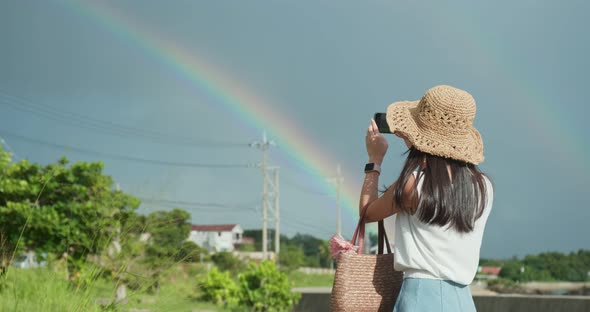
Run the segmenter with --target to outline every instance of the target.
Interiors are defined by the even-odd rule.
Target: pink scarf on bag
[[[341,236],[337,234],[332,236],[330,240],[330,247],[333,259],[337,260],[337,256],[341,253],[344,253],[349,252],[358,253],[359,247],[354,245],[349,241],[346,240]]]

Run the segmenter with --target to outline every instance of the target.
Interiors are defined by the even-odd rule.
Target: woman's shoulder
[[[482,175],[486,185],[486,192],[488,196],[493,196],[494,190],[494,185],[490,177],[486,174],[481,173],[483,174]]]

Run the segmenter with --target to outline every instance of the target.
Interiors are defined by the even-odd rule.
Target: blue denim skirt
[[[400,294],[394,307],[394,312],[475,312],[476,310],[469,286],[462,285],[451,281],[429,279],[417,278],[406,278],[403,282]]]

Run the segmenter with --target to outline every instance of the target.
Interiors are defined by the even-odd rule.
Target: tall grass
[[[113,280],[99,277],[99,272],[92,272],[86,276],[84,282],[77,284],[66,280],[64,271],[56,272],[49,268],[27,269],[10,268],[5,276],[0,277],[0,311],[20,312],[41,311],[45,312],[96,311],[128,311],[132,309],[148,309],[152,311],[191,311],[195,309],[205,309],[209,311],[225,311],[212,303],[198,302],[197,281],[206,271],[197,264],[176,264],[169,268],[161,278],[161,288],[156,292],[148,291],[148,286],[153,282],[149,280],[137,290],[128,289],[127,298],[123,303],[113,304],[114,296],[117,285]]]
[[[10,268],[7,272],[5,276],[0,277],[0,311],[13,311],[17,312],[40,311],[54,312],[73,311],[103,311],[100,305],[96,303],[97,293],[112,293],[111,285],[97,278],[93,284],[88,287],[83,288],[74,286],[66,281],[64,277],[48,269],[41,268],[37,269],[22,269]]]

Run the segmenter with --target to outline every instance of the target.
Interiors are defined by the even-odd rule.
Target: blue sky
[[[586,93],[588,82],[590,43],[584,31],[590,26],[584,14],[590,7],[585,1],[501,1],[491,3],[423,1],[294,1],[286,3],[271,1],[176,1],[163,4],[158,1],[106,1],[108,8],[203,60],[273,106],[272,110],[298,124],[312,142],[343,167],[345,182],[360,186],[365,159],[364,133],[370,117],[393,101],[418,99],[430,86],[448,83],[473,93],[478,105],[476,124],[484,139],[486,161],[480,166],[495,182],[496,197],[482,248],[482,257],[506,257],[546,251],[570,251],[590,247],[590,201],[586,193],[590,182]],[[182,79],[179,74],[137,44],[79,11],[71,1],[4,1],[0,2],[0,134],[17,158],[48,164],[63,155],[75,161],[104,161],[106,174],[112,175],[124,190],[142,198],[214,204],[182,206],[192,213],[194,223],[240,223],[246,228],[260,227],[261,172],[253,168],[195,168],[170,164],[187,163],[212,164],[254,164],[260,162],[261,152],[246,146],[263,131],[230,112],[214,96]],[[281,167],[281,227],[288,236],[300,231],[326,238],[335,231],[334,195],[325,195],[324,182],[308,174],[281,147],[281,143],[269,152],[269,163]],[[404,145],[392,136],[381,182],[392,183],[403,161]],[[105,157],[103,153],[169,162],[165,165]],[[344,211],[343,232],[352,232],[356,220],[351,212]],[[146,202],[139,211],[169,208]],[[154,139],[154,132],[167,134]]]

